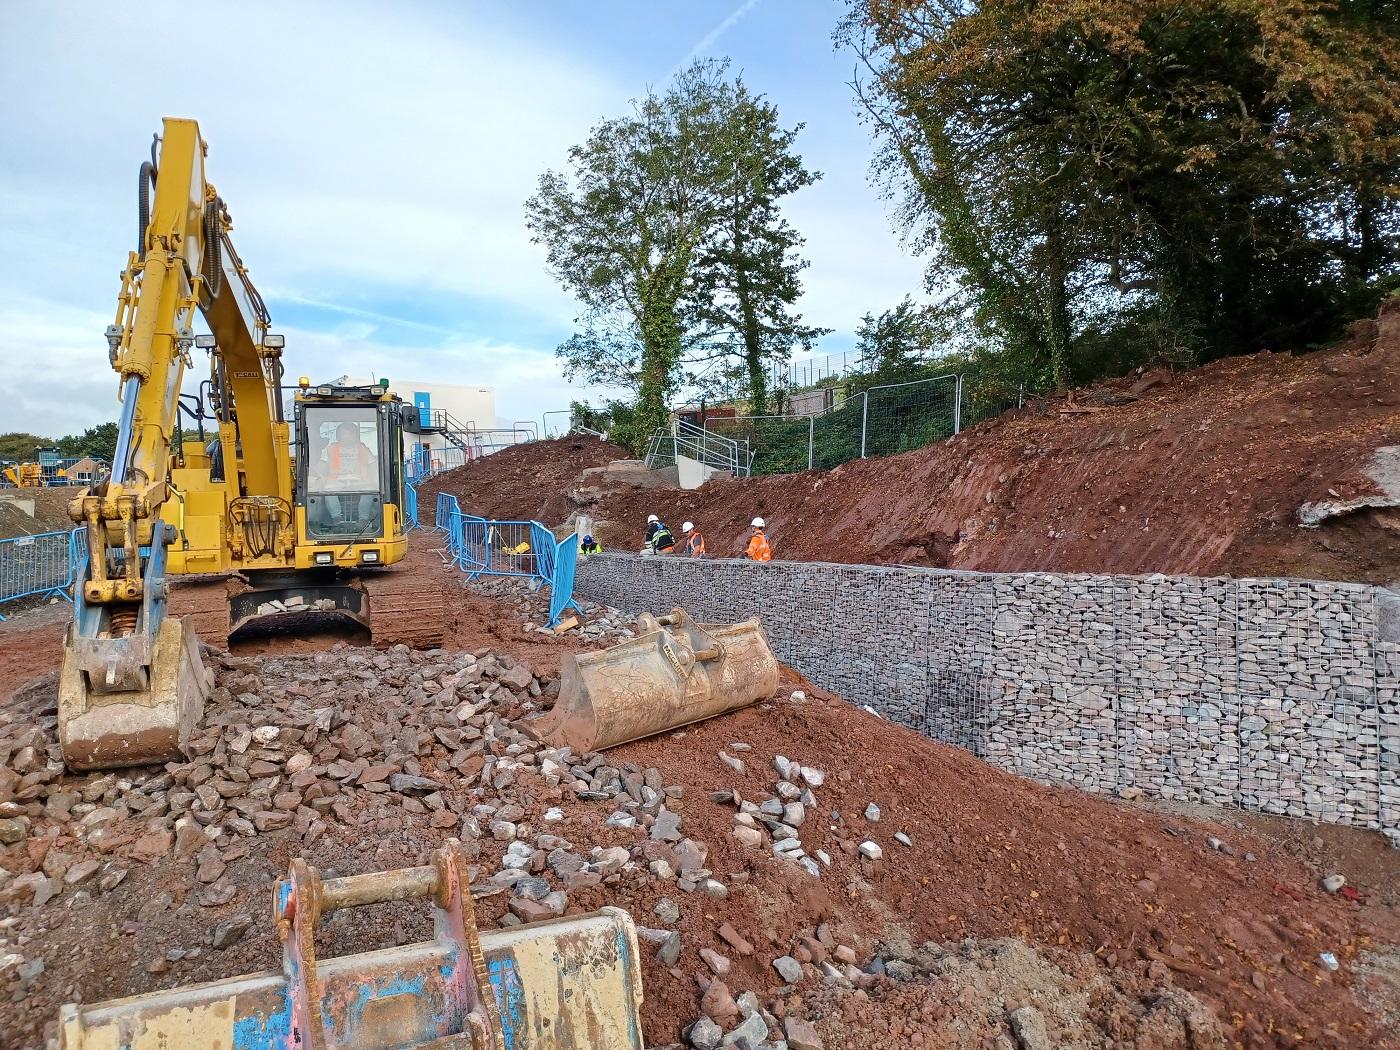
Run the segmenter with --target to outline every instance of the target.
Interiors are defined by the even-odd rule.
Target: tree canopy
[[[868,312],[862,317],[856,332],[856,351],[860,365],[869,372],[904,372],[930,360],[940,349],[940,327],[935,323],[931,308],[916,305],[907,294],[896,307],[883,311],[878,317]]]
[[[801,239],[780,215],[778,200],[815,180],[791,149],[797,129],[783,130],[773,107],[749,92],[738,77],[729,78],[726,62],[699,61],[681,71],[664,91],[650,91],[627,115],[603,121],[569,152],[567,172],[546,171],[526,206],[528,229],[547,250],[549,269],[583,306],[579,331],[557,349],[569,375],[635,392],[638,434],[665,425],[669,400],[684,386],[711,393],[739,383],[760,406],[765,401],[768,362],[786,359],[794,345],[806,345],[821,332],[804,325],[791,306],[800,293]]]
[[[1063,0],[854,0],[837,36],[861,57],[857,96],[877,135],[876,175],[899,205],[912,247],[928,256],[927,286],[958,316],[985,365],[1031,385],[1056,386],[1153,359],[1188,364],[1219,355],[1304,346],[1331,336],[1343,321],[1371,308],[1396,281],[1400,159],[1400,57],[1394,11],[1375,0]]]
[[[33,461],[38,448],[56,448],[63,457],[90,457],[110,463],[116,447],[117,427],[116,422],[106,422],[86,429],[81,435],[69,435],[55,439],[24,432],[11,432],[0,435],[0,460],[23,462]]]

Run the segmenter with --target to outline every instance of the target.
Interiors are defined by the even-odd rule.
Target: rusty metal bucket
[[[567,746],[579,752],[602,750],[729,712],[771,697],[779,683],[779,666],[757,617],[734,625],[697,625],[683,610],[659,618],[644,613],[637,621],[637,637],[601,652],[562,656],[560,694],[553,709],[526,725],[535,736],[555,747]]]
[[[178,760],[185,755],[189,737],[200,720],[210,686],[193,630],[181,619],[167,616],[159,625],[151,651],[149,671],[141,688],[104,692],[93,688],[91,676],[101,673],[70,623],[59,684],[58,729],[65,764],[76,771]]]
[[[642,991],[635,927],[628,913],[614,909],[478,935],[460,842],[449,840],[429,866],[328,880],[300,860],[293,861],[289,877],[275,887],[274,917],[284,944],[284,969],[86,1006],[67,1004],[60,1013],[61,1050],[530,1050],[644,1050],[639,1019]],[[341,908],[430,896],[436,905],[433,941],[317,962],[314,943],[317,918]]]

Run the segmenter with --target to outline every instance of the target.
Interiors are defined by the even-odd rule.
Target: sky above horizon
[[[376,5],[355,0],[191,5],[154,0],[137,19],[119,5],[0,2],[0,245],[0,429],[58,437],[116,417],[116,378],[107,365],[104,330],[114,316],[120,271],[135,240],[136,173],[163,116],[194,117],[209,145],[207,171],[234,218],[233,240],[285,338],[288,375],[370,374],[494,387],[499,417],[526,420],[606,391],[565,382],[553,349],[573,331],[577,305],[545,270],[543,247],[531,245],[522,208],[543,170],[563,167],[568,148],[694,57],[729,57],[751,89],[773,100],[785,125],[805,123],[796,148],[823,179],[789,198],[785,214],[806,239],[805,320],[835,330],[819,344],[819,357],[850,351],[859,317],[920,293],[922,265],[904,251],[879,193],[869,182],[870,135],[857,119],[850,88],[854,56],[833,50],[831,34],[845,6],[837,0],[747,0],[663,4],[625,1]]]

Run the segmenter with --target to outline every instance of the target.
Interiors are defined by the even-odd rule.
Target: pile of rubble
[[[84,988],[86,974],[65,974],[65,987],[42,987],[47,961],[36,950],[74,912],[110,907],[122,931],[146,935],[153,948],[137,982],[120,986],[121,995],[176,983],[210,979],[241,967],[215,965],[208,955],[235,947],[255,926],[263,889],[285,871],[285,857],[302,856],[333,873],[343,864],[364,869],[420,862],[448,835],[461,838],[473,863],[469,872],[481,922],[507,926],[585,910],[571,896],[600,887],[611,896],[651,883],[713,901],[728,896],[727,886],[707,866],[708,846],[682,832],[680,815],[666,805],[685,796],[657,770],[546,746],[527,732],[528,718],[558,690],[557,680],[541,682],[525,666],[497,653],[338,648],[308,657],[258,659],[205,653],[218,682],[185,761],[130,772],[75,775],[65,772],[57,743],[52,675],[25,690],[0,718],[0,904],[0,988],[29,1007],[0,1030],[5,1045],[35,1045],[63,999],[104,997]],[[189,894],[165,890],[134,900],[119,888],[134,870],[171,875]],[[196,946],[171,947],[160,935],[205,914],[209,931]],[[681,948],[680,933],[646,929],[662,965],[674,965]]]
[[[525,633],[549,632],[549,597],[538,578],[487,576],[480,576],[465,582],[466,587],[474,592],[496,600],[511,608],[522,622]],[[632,622],[624,613],[610,606],[589,602],[576,596],[577,610],[565,611],[556,634],[566,630],[573,637],[602,646],[607,646],[634,637]]]
[[[1208,983],[1232,961],[1182,922],[1190,904],[1168,894],[1178,872],[1196,895],[1250,921],[1203,915],[1200,921],[1263,953],[1283,943],[1271,925],[1306,921],[1287,944],[1300,959],[1347,940],[1338,895],[1288,900],[1289,915],[1274,917],[1275,886],[1299,882],[1284,865],[1190,844],[1173,822],[1021,782],[825,698],[787,690],[767,703],[598,755],[545,746],[529,733],[529,718],[548,706],[559,685],[499,651],[379,651],[342,646],[312,655],[244,657],[205,653],[217,684],[186,761],[121,773],[65,774],[55,739],[55,675],[36,679],[0,711],[0,997],[0,1046],[39,1050],[54,1036],[58,1007],[209,981],[276,966],[282,950],[268,917],[269,888],[297,855],[333,876],[419,864],[448,836],[464,841],[480,925],[507,926],[614,905],[628,910],[640,928],[646,1033],[699,1050],[723,1047],[817,1050],[897,1045],[1038,1050],[1054,1045],[1194,1048],[1217,1045],[1214,1014],[1172,983],[1184,973],[1273,1019],[1315,1017],[1328,1024],[1361,1023],[1343,987],[1307,968],[1296,982],[1287,968],[1258,962],[1242,983]],[[323,926],[331,956],[427,937],[427,918],[411,908],[338,911]],[[1063,951],[989,939],[1016,935]],[[1096,963],[1088,937],[1112,947]]]

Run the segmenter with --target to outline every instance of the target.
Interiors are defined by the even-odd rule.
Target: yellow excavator
[[[216,574],[214,600],[193,617],[204,640],[221,645],[232,631],[264,618],[334,614],[372,629],[370,602],[412,602],[412,581],[386,582],[379,573],[406,555],[402,433],[418,431],[419,412],[388,392],[387,381],[372,387],[314,386],[304,378],[293,391],[293,419],[286,419],[282,381],[284,337],[270,332],[270,315],[231,242],[229,209],[205,175],[206,145],[192,120],[166,119],[139,176],[139,240],[122,275],[116,318],[106,332],[110,364],[119,376],[119,433],[110,476],[75,496],[68,509],[73,521],[86,526],[86,558],[78,576],[60,683],[59,732],[66,764],[80,770],[178,759],[201,713],[208,687],[194,630],[172,607],[171,575]],[[185,376],[199,350],[208,355],[209,375],[195,394],[181,393]],[[197,312],[209,333],[193,331]]]
[[[119,438],[110,478],[73,499],[69,514],[87,527],[87,562],[79,576],[60,685],[59,730],[66,763],[81,770],[178,758],[202,710],[208,685],[193,630],[172,613],[168,576],[181,573],[233,573],[224,632],[254,618],[305,609],[339,612],[369,624],[369,602],[382,596],[365,575],[401,559],[404,553],[402,431],[417,431],[419,412],[380,388],[343,388],[298,382],[292,422],[284,419],[281,391],[283,345],[229,240],[230,221],[223,202],[204,176],[205,147],[194,121],[167,119],[152,160],[141,169],[140,245],[125,269],[116,322],[107,330],[112,365],[122,378]],[[459,842],[448,840],[424,867],[329,879],[299,858],[273,893],[272,917],[283,947],[283,969],[62,1010],[60,1043],[64,1050],[389,1050],[643,1050],[637,930],[627,913],[611,908],[478,934],[472,904],[471,867]],[[340,909],[416,899],[432,901],[433,939],[353,956],[317,959],[318,920]],[[195,348],[209,352],[211,375],[192,399],[180,391]],[[211,334],[193,334],[195,311],[202,313]],[[180,411],[190,417],[196,433],[176,428]]]

